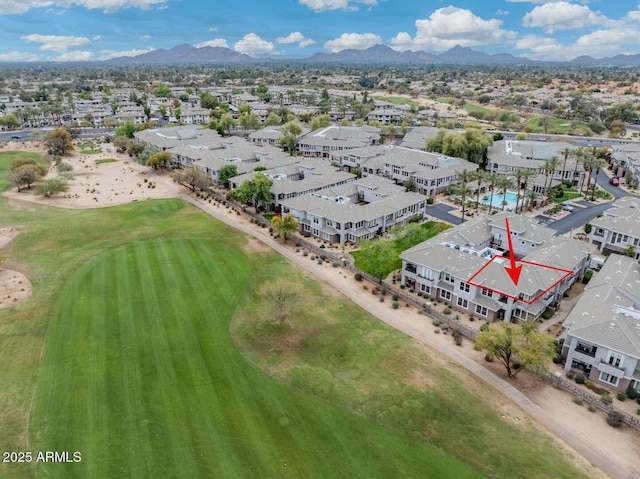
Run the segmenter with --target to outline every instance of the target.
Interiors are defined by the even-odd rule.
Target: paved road
[[[569,232],[572,230],[582,230],[583,226],[597,216],[611,207],[611,203],[605,203],[603,204],[596,204],[582,208],[577,208],[567,216],[548,225],[551,228],[557,231],[558,236]],[[601,170],[597,178],[598,185],[614,196],[614,200],[628,195],[625,191],[620,188],[609,183],[609,178],[604,171]],[[579,205],[588,205],[588,201],[580,201]]]
[[[42,140],[50,132],[54,130],[54,127],[44,127],[40,128],[28,128],[20,130],[0,132],[0,141],[13,141],[12,136],[16,135],[21,137],[20,140]],[[108,135],[115,135],[115,129],[111,128],[89,128],[85,129],[83,128],[78,130],[79,132],[78,137],[83,138],[99,138]]]
[[[454,225],[460,224],[461,219],[460,216],[455,216],[450,213],[450,211],[455,209],[454,207],[443,203],[440,203],[432,205],[428,205],[426,209],[426,215],[434,217],[441,220]]]

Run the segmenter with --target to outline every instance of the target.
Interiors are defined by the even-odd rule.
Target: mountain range
[[[402,52],[396,51],[385,45],[375,45],[364,50],[346,49],[336,53],[317,53],[307,58],[287,60],[304,63],[339,63],[382,64],[446,64],[469,65],[540,65],[554,63],[561,63],[577,66],[617,66],[621,67],[640,66],[640,54],[632,55],[618,55],[614,57],[598,59],[588,56],[582,56],[568,62],[542,62],[506,53],[489,54],[466,47],[456,46],[440,54],[433,54],[422,51],[414,52],[409,50]],[[224,47],[197,47],[187,44],[181,44],[169,50],[159,49],[135,56],[113,58],[105,61],[106,63],[127,65],[136,64],[199,64],[260,63],[278,61],[283,59],[257,59]]]

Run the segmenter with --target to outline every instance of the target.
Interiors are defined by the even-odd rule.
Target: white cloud
[[[537,27],[548,33],[552,33],[557,30],[570,29],[581,29],[589,26],[606,24],[610,23],[607,17],[603,15],[599,12],[595,12],[586,6],[573,4],[563,1],[559,1],[554,3],[548,3],[540,6],[536,6],[533,10],[525,15],[523,19],[523,25],[527,27]]]
[[[407,32],[400,32],[391,41],[392,48],[402,51],[409,49],[415,51],[429,49],[435,51],[444,51],[457,45],[466,46],[474,46],[503,43],[508,40],[514,39],[517,33],[501,29],[503,21],[495,19],[485,20],[477,16],[469,10],[450,6],[433,11],[428,19],[419,19],[415,21],[416,29],[416,35],[413,39]]]
[[[217,38],[207,41],[194,45],[195,46],[199,48],[207,46],[212,47],[221,47],[228,48],[228,45],[226,40],[222,38]]]
[[[555,38],[547,37],[541,37],[537,35],[524,35],[515,42],[515,48],[519,50],[527,50],[527,57],[534,59],[551,59],[549,58],[559,59],[558,56],[562,54],[563,47]]]
[[[127,57],[131,57],[147,53],[154,50],[153,48],[149,48],[145,49],[135,49],[122,51],[108,50],[101,50],[101,55],[98,60],[107,60],[112,58],[116,58],[125,56]]]
[[[89,9],[100,9],[108,13],[114,12],[124,8],[137,8],[147,10],[156,6],[160,8],[166,5],[167,0],[24,0],[20,1],[12,0],[0,0],[0,15],[7,14],[22,14],[34,8],[57,7],[65,8],[72,7],[83,7]]]
[[[299,32],[292,32],[286,37],[280,37],[276,38],[275,42],[283,44],[298,43],[298,46],[301,48],[312,45],[316,43],[313,39],[306,38]]]
[[[251,55],[259,55],[271,53],[274,49],[273,43],[264,40],[254,33],[247,34],[240,40],[234,44],[234,50],[240,53]]]
[[[66,52],[71,47],[75,47],[85,45],[91,43],[91,42],[87,37],[64,36],[31,34],[30,35],[22,36],[21,39],[31,43],[41,43],[39,49],[42,50],[52,51],[62,53]]]
[[[382,38],[378,35],[371,33],[357,34],[359,33],[344,33],[339,37],[329,41],[324,44],[324,47],[330,50],[333,54],[346,49],[354,49],[361,50],[382,43]]]
[[[64,62],[87,61],[93,58],[93,52],[87,51],[73,51],[67,52],[62,54],[57,57],[52,58],[49,60],[60,62]]]
[[[27,53],[15,51],[10,51],[12,52],[0,53],[0,62],[25,62],[40,61],[41,59],[39,55],[32,53]]]
[[[207,30],[211,33],[217,33],[218,29],[217,27],[211,27]]]
[[[316,12],[335,10],[357,10],[358,8],[355,3],[372,6],[378,4],[377,0],[299,0],[300,4],[308,7]]]
[[[149,34],[146,34],[142,35],[138,38],[146,40],[149,40],[153,37]]]
[[[100,41],[102,39],[102,35],[97,35],[93,37],[93,41]]]

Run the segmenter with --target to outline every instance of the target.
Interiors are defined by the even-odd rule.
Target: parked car
[[[569,212],[573,212],[575,207],[569,204],[563,203],[560,205],[562,209]]]
[[[611,177],[609,181],[610,184],[615,186],[619,186],[620,184],[620,179],[617,177]]]
[[[11,139],[13,140],[17,140],[21,139],[21,136],[19,135],[11,135]]]

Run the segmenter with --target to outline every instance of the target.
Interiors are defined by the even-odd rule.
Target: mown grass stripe
[[[120,373],[122,377],[122,385],[119,396],[118,407],[124,411],[123,418],[119,428],[126,443],[138,446],[127,448],[126,466],[125,474],[131,477],[141,477],[149,475],[151,471],[152,443],[148,434],[148,429],[140,413],[145,410],[142,398],[142,392],[143,376],[141,372],[136,347],[131,344],[130,338],[135,338],[135,344],[145,336],[136,331],[135,298],[131,298],[132,286],[130,279],[130,268],[135,268],[135,263],[130,262],[127,254],[128,249],[120,248],[112,253],[115,257],[111,271],[115,277],[111,283],[115,288],[115,303],[118,310],[118,327],[117,349],[115,343],[113,348],[111,358],[114,365],[120,364]]]
[[[160,306],[164,302],[167,286],[161,282],[160,273],[162,269],[157,247],[153,243],[145,243],[146,251],[142,251],[139,245],[136,256],[141,274],[144,294],[147,299],[148,311],[154,339],[153,349],[164,410],[162,411],[163,419],[174,433],[169,436],[165,435],[166,443],[169,448],[173,465],[172,469],[178,468],[185,477],[195,477],[197,472],[196,463],[190,437],[188,433],[185,403],[188,396],[176,395],[173,391],[180,390],[181,386],[173,356],[175,347],[171,333],[167,332],[166,322],[170,320]]]
[[[85,440],[88,454],[87,462],[89,477],[102,477],[108,474],[108,464],[93,459],[99,456],[105,445],[114,447],[109,439],[110,425],[107,419],[110,415],[109,404],[104,402],[104,398],[109,395],[109,378],[106,357],[106,330],[108,322],[101,319],[105,314],[110,317],[107,307],[106,294],[107,283],[105,263],[100,261],[92,271],[88,310],[88,314],[77,318],[83,325],[87,332],[86,340],[91,353],[87,355],[89,359],[86,370],[86,398],[85,402],[86,406],[85,414],[87,422]]]

